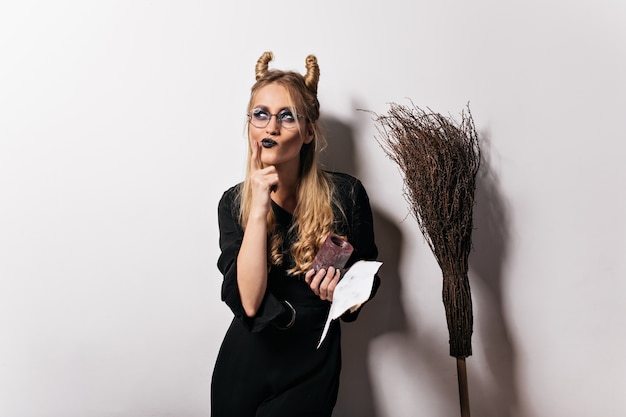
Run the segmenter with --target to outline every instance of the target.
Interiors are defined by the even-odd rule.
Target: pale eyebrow
[[[270,111],[268,107],[264,105],[260,104],[260,105],[253,106],[253,110],[256,109],[262,110],[267,112],[269,113]],[[287,106],[279,110],[276,114],[280,114],[286,111],[293,113],[293,111],[291,107]]]

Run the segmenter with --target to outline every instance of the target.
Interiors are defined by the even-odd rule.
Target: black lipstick
[[[268,138],[264,138],[263,140],[262,138],[261,145],[265,148],[271,148],[277,145],[277,142],[272,139]]]

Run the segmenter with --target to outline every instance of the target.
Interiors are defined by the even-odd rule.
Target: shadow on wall
[[[455,385],[451,390],[451,380],[438,376],[454,359],[441,354],[440,349],[425,332],[409,328],[402,300],[402,280],[399,273],[404,240],[397,222],[389,217],[382,208],[372,205],[379,260],[383,262],[380,272],[382,284],[375,298],[369,303],[355,323],[342,323],[343,368],[339,396],[333,417],[379,417],[390,414],[384,404],[376,404],[380,394],[375,392],[368,363],[373,342],[390,348],[391,355],[399,353],[402,366],[408,370],[413,381],[403,381],[411,387],[429,386],[427,396],[435,403],[446,404],[440,408],[440,417],[448,417],[450,412],[458,412],[458,392]],[[498,181],[490,166],[488,160],[484,160],[478,180],[474,219],[475,229],[473,237],[474,250],[470,256],[470,279],[475,278],[485,298],[485,307],[473,308],[482,314],[474,318],[480,325],[483,334],[473,336],[485,339],[488,378],[469,378],[470,397],[472,413],[484,417],[508,417],[513,415],[517,401],[517,391],[514,384],[515,357],[502,306],[502,271],[507,252],[508,235],[506,209],[498,190]],[[320,121],[328,140],[328,147],[321,153],[323,166],[329,170],[345,172],[360,178],[360,172],[355,156],[353,127],[327,116]],[[423,396],[417,393],[414,397],[405,399],[402,403],[410,403]],[[427,377],[431,381],[420,381]],[[400,378],[397,383],[404,383]]]
[[[374,403],[375,396],[373,390],[368,364],[370,342],[375,338],[389,332],[399,332],[403,333],[407,332],[406,318],[400,297],[401,291],[401,283],[398,272],[402,243],[401,231],[384,212],[372,205],[376,239],[379,251],[379,260],[383,262],[379,274],[382,278],[383,282],[375,298],[365,307],[356,323],[342,323],[342,360],[343,364],[339,396],[333,417],[377,417],[378,405]],[[354,139],[351,127],[335,119],[326,118],[320,121],[329,140],[328,147],[322,153],[322,163],[326,170],[345,172],[360,178],[355,155]]]
[[[491,139],[488,132],[482,132],[480,136],[482,157],[481,166],[477,179],[474,214],[474,230],[472,236],[473,250],[469,257],[470,277],[474,281],[473,286],[480,290],[481,314],[474,318],[481,328],[480,337],[485,350],[486,366],[485,373],[491,380],[491,390],[480,389],[486,384],[476,386],[470,396],[474,395],[473,405],[477,415],[506,417],[518,414],[518,402],[515,370],[516,366],[516,356],[505,313],[503,287],[504,274],[503,270],[507,259],[510,239],[509,234],[510,222],[507,205],[499,190],[499,179],[491,164]],[[493,399],[497,399],[495,408]]]

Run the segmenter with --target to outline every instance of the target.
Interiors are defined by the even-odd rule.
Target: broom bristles
[[[470,290],[467,275],[473,223],[472,219],[476,177],[480,163],[480,150],[476,131],[469,107],[461,113],[461,122],[457,123],[454,119],[413,105],[407,106],[392,103],[387,115],[377,115],[378,141],[388,157],[399,165],[404,181],[404,194],[422,233],[441,269],[444,278],[443,289],[443,298],[450,335],[450,354],[458,358],[471,355],[471,337],[473,321]]]

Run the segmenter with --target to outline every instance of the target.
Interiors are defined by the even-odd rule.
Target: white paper
[[[349,310],[354,311],[362,304],[367,301],[373,288],[374,278],[382,263],[378,261],[367,261],[361,260],[352,265],[346,272],[335,288],[333,295],[333,299],[327,320],[319,342],[317,348],[320,347],[326,335],[332,321],[338,318]]]

